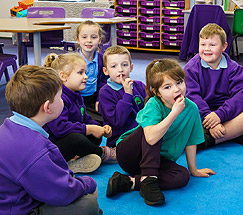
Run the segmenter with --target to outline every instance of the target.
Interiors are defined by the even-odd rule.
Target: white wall
[[[18,6],[18,1],[19,1],[21,0],[1,0],[1,4],[2,3],[0,9],[0,18],[6,18],[10,17],[10,9],[15,6]],[[8,33],[0,32],[0,37],[11,37],[12,35],[12,33]],[[4,4],[3,2],[4,1]]]

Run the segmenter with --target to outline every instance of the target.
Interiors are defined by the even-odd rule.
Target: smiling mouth
[[[177,96],[173,99],[176,101],[181,95],[181,94]]]

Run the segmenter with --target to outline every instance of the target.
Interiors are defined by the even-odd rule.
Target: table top
[[[226,15],[234,15],[234,11],[224,11]],[[187,10],[183,10],[184,13],[190,13],[191,11],[191,9]]]
[[[68,29],[72,28],[70,26],[46,25],[35,25],[35,22],[39,22],[37,21],[41,19],[14,18],[1,18],[0,21],[0,32],[7,32],[26,33],[31,33],[48,31],[59,30]]]

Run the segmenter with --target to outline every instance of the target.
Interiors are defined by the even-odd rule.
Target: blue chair
[[[204,27],[206,24],[211,23],[215,23],[222,27],[224,30],[227,36],[227,40],[228,46],[225,51],[225,52],[229,54],[231,45],[232,43],[232,33],[227,21],[227,18],[221,6],[217,5],[204,5],[196,4],[198,5],[194,5],[189,15],[185,31],[183,37],[183,39],[180,52],[179,57],[182,60],[187,60],[191,58],[196,54],[198,53],[199,45],[199,33],[203,26]]]
[[[115,9],[105,8],[84,8],[81,13],[81,18],[113,18],[115,15]],[[105,33],[106,33],[105,38],[102,42],[102,46],[100,48],[100,53],[102,53],[103,54],[106,49],[111,46],[111,37],[110,32],[111,26],[107,24],[108,25],[101,25],[101,26]]]

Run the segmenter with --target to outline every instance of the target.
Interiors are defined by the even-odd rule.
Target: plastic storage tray
[[[141,16],[141,14],[139,17],[141,22],[151,22],[155,23],[155,22],[159,23],[160,21],[160,16],[147,16],[149,17],[145,16]]]
[[[183,25],[179,25],[175,26],[165,25],[163,23],[162,27],[164,31],[173,31],[184,32],[184,26]]]
[[[117,44],[122,45],[127,45],[136,46],[137,44],[137,39],[129,39],[129,40],[121,38],[117,38]]]
[[[142,47],[153,47],[154,49],[154,47],[158,48],[159,47],[159,43],[161,42],[157,41],[152,41],[138,40],[139,45]]]
[[[143,14],[152,14],[150,15],[160,14],[160,8],[155,8],[151,9],[140,7],[139,9],[142,15]]]
[[[143,6],[160,6],[160,0],[147,1],[145,0],[140,0],[140,4]]]
[[[116,2],[120,5],[137,5],[137,0],[119,0]]]
[[[177,9],[179,8],[174,9],[162,8],[162,10],[165,16],[166,15],[181,15],[185,14],[181,11],[183,11],[183,9]]]
[[[162,1],[164,6],[167,7],[180,7],[184,8],[185,4],[184,1],[174,1],[164,0]]]
[[[153,33],[143,32],[139,32],[140,37],[143,38],[148,38],[146,39],[150,38],[152,39],[156,38],[160,38],[160,33],[155,32]]]
[[[163,16],[162,19],[164,23],[176,23],[176,24],[180,23],[184,23],[184,17],[172,17],[174,16],[166,17],[168,16]]]
[[[172,34],[174,33],[169,33],[163,32],[162,35],[163,39],[176,40],[182,40],[183,38],[183,34],[180,33],[176,33]]]
[[[117,23],[118,28],[123,29],[121,28],[130,29],[137,29],[137,23]]]
[[[137,12],[137,11],[136,7],[132,7],[126,8],[127,7],[116,6],[117,11],[120,13],[127,13],[136,14]]]
[[[138,17],[134,14],[132,15],[126,14],[116,14],[116,17]]]
[[[162,39],[162,43],[166,46],[181,46],[182,42],[182,40],[178,40],[172,41],[164,39]]]
[[[137,31],[131,31],[121,30],[117,30],[117,35],[123,37],[135,37],[136,39],[137,35]]]
[[[140,23],[139,25],[141,29],[141,30],[145,30],[158,31],[160,30],[160,24],[142,24]]]

